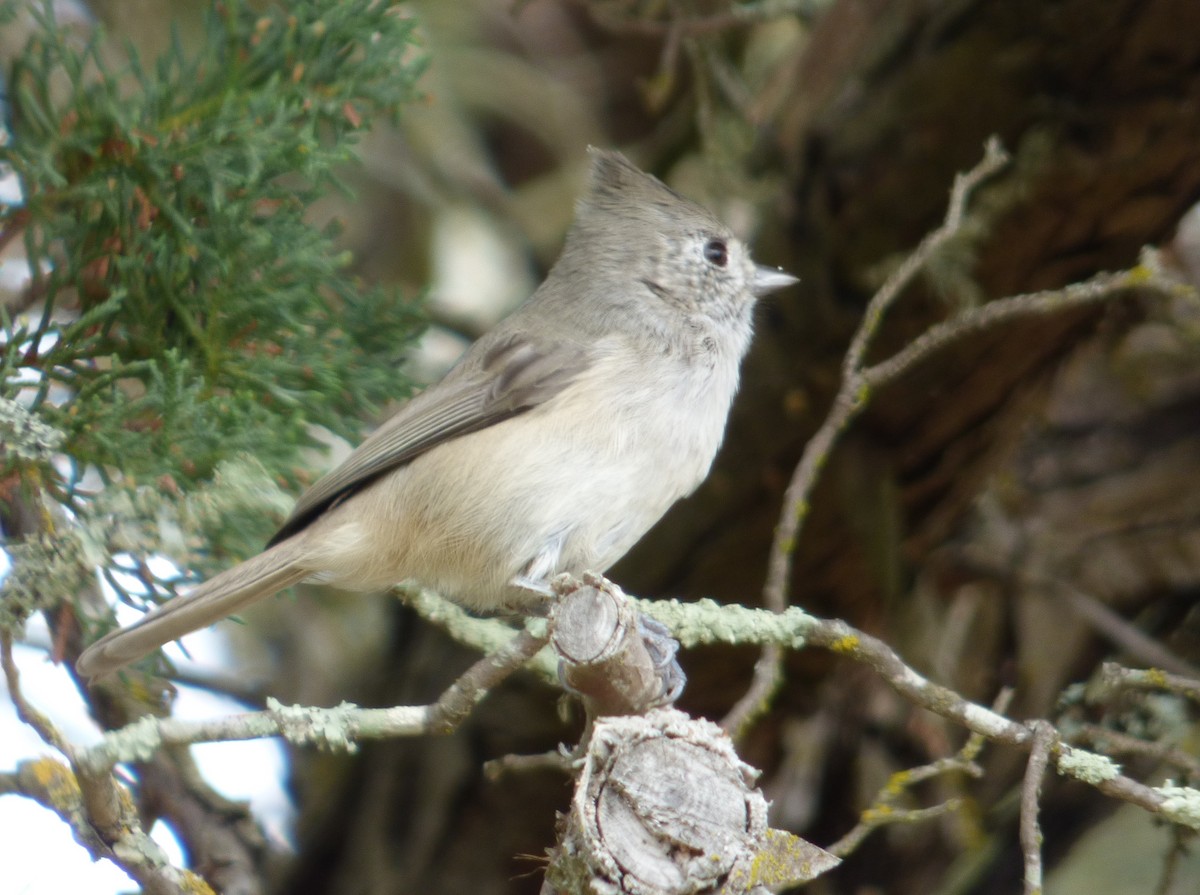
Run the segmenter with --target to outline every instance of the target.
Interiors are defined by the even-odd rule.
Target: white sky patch
[[[23,204],[24,197],[19,178],[9,165],[0,165],[0,204],[11,206]],[[2,140],[0,145],[8,141]]]
[[[127,875],[108,861],[94,862],[73,839],[67,825],[52,812],[23,797],[13,796],[0,799],[0,866],[4,867],[5,895],[59,895],[66,892],[85,892],[89,895],[115,895],[136,888]],[[295,810],[286,788],[287,755],[279,739],[196,745],[193,751],[201,773],[217,792],[230,799],[249,802],[251,810],[277,848],[290,848]],[[39,646],[17,645],[14,650],[26,699],[46,714],[67,738],[80,747],[97,743],[102,735],[90,716],[66,669],[48,661],[49,632],[39,616],[28,625],[26,640]],[[0,683],[0,771],[14,770],[19,762],[42,756],[59,757],[18,719],[4,687]],[[185,660],[179,647],[173,644],[167,649],[177,664],[194,668],[229,668],[231,661],[225,637],[212,630],[203,630],[185,639],[195,661]],[[177,718],[210,718],[249,710],[236,700],[193,687],[180,686],[173,713]],[[182,865],[183,851],[169,828],[159,822],[150,832],[178,867]],[[117,614],[124,622],[136,620],[140,612],[118,603]],[[9,563],[0,551],[0,576]]]

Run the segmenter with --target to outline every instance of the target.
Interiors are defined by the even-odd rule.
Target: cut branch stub
[[[792,886],[811,879],[836,865],[839,859],[789,833],[767,829],[767,801],[753,785],[757,772],[738,758],[729,739],[715,723],[691,718],[675,709],[661,708],[640,717],[607,718],[597,722],[569,814],[564,820],[560,845],[552,853],[543,894],[590,893],[597,895],[683,895],[693,893],[732,895]]]
[[[560,672],[563,682],[582,697],[593,716],[639,714],[661,705],[675,696],[664,693],[670,689],[664,682],[665,664],[655,659],[648,647],[646,625],[639,623],[639,611],[618,587],[599,576],[585,575],[582,582],[567,578],[557,584],[560,597],[552,613],[552,644],[560,659]],[[677,644],[671,639],[666,660],[673,664]]]

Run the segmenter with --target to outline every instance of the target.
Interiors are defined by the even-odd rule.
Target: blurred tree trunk
[[[784,171],[788,187],[781,218],[760,241],[763,254],[802,276],[803,285],[764,306],[757,340],[724,451],[702,491],[673,512],[612,575],[632,593],[756,602],[783,488],[837,386],[839,360],[880,271],[913,248],[940,220],[954,174],[975,164],[992,132],[1016,155],[1010,171],[979,197],[984,226],[894,308],[879,344],[880,356],[904,344],[956,304],[1055,287],[1135,263],[1141,245],[1166,242],[1182,213],[1200,197],[1200,52],[1193,0],[948,0],[840,0],[822,15],[805,47],[750,110],[763,125],[760,163]],[[1018,714],[1048,713],[1061,688],[1113,652],[1074,608],[1021,576],[1033,567],[1109,605],[1194,663],[1200,661],[1194,594],[1200,578],[1196,540],[1200,362],[1170,321],[1173,310],[1127,303],[1011,323],[944,351],[877,396],[827,467],[797,553],[792,599],[818,613],[840,616],[879,635],[943,682],[987,702],[1002,683],[1018,684]],[[450,739],[369,746],[355,760],[301,758],[296,784],[304,803],[298,859],[280,892],[537,892],[537,856],[553,839],[553,813],[570,794],[566,781],[547,772],[485,782],[479,764],[504,753],[548,750],[577,732],[558,721],[551,690],[514,680]],[[963,734],[911,710],[864,672],[815,653],[791,656],[788,685],[745,749],[792,828],[823,844],[845,831],[889,772],[945,754],[962,743]],[[1014,891],[1021,877],[1013,811],[994,804],[1021,773],[1018,757],[997,752],[987,779],[971,791],[980,802],[977,824],[950,821],[877,836],[820,891],[884,885],[890,893],[941,891],[949,867],[973,835],[989,837],[961,892]],[[427,700],[471,659],[398,608],[381,663],[389,675],[337,696],[383,704]],[[682,707],[717,717],[743,692],[754,651],[706,650],[684,656],[691,679]],[[1049,784],[1046,829],[1051,860],[1083,831],[1097,802]],[[608,68],[602,90],[624,95],[634,88]],[[599,54],[621,39],[582,29]],[[1081,343],[1089,346],[1065,377],[1059,372]]]

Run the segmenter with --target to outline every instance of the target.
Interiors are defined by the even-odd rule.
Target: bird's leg
[[[509,583],[512,587],[526,591],[540,598],[539,602],[549,602],[556,596],[550,581],[544,578],[538,579],[522,574],[511,579]]]
[[[521,572],[510,580],[509,584],[513,587],[530,593],[533,597],[525,611],[542,616],[547,614],[553,601],[559,595],[554,586],[554,581],[568,533],[566,529],[552,534],[533,557],[527,562]]]

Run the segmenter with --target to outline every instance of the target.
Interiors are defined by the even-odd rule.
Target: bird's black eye
[[[717,239],[711,239],[704,245],[704,256],[706,260],[715,265],[722,268],[726,266],[728,262],[728,249],[726,244],[723,240]]]

